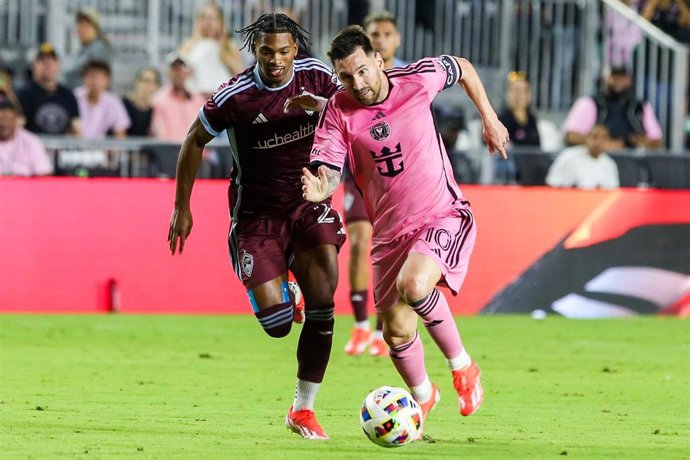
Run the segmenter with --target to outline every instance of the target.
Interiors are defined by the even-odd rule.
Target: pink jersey
[[[390,84],[390,91],[385,101],[369,106],[360,105],[347,91],[341,91],[331,98],[319,121],[311,154],[311,165],[325,164],[340,171],[347,157],[356,182],[363,194],[366,210],[373,224],[373,243],[380,244],[391,241],[420,227],[438,217],[448,215],[456,209],[467,205],[453,177],[452,169],[432,114],[431,103],[437,93],[456,84],[461,76],[460,66],[452,56],[443,55],[437,58],[426,58],[404,67],[385,71]]]

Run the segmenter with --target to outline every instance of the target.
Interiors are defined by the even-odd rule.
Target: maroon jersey
[[[300,95],[305,91],[328,99],[339,89],[334,82],[332,70],[319,60],[311,58],[296,58],[294,62],[294,73],[289,82],[278,88],[267,88],[260,79],[258,65],[245,70],[220,87],[208,100],[199,113],[200,121],[210,134],[216,136],[226,130],[234,158],[229,195],[233,220],[243,216],[266,217],[286,214],[303,202],[301,187],[301,169],[309,164],[309,158],[315,130],[318,122],[318,113],[297,109],[284,113],[284,102],[290,97]]]

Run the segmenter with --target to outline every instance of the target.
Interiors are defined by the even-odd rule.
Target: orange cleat
[[[369,342],[371,333],[369,329],[355,327],[352,332],[351,336],[345,347],[345,352],[349,355],[358,355],[363,354]]]
[[[453,379],[453,383],[458,395],[458,402],[461,415],[468,416],[472,414],[478,410],[483,401],[483,389],[480,380],[480,370],[474,361],[468,367],[462,370],[456,370],[452,371]]]
[[[428,401],[424,402],[425,403],[418,402],[422,410],[423,421],[425,420],[430,412],[434,409],[441,398],[440,392],[437,385],[432,383],[432,392],[431,396]]]
[[[317,440],[328,440],[329,438],[318,422],[315,416],[314,411],[306,409],[294,411],[291,405],[285,419],[285,423],[287,428],[306,439]]]
[[[422,411],[422,425],[416,440],[422,439],[424,432],[426,419],[428,415],[437,405],[441,398],[440,392],[437,385],[432,383],[432,393],[430,398],[426,402],[422,403],[418,402],[419,405]]]
[[[304,300],[302,295],[301,290],[292,272],[288,271],[288,288],[290,292],[291,298],[295,306],[294,311],[293,321],[299,324],[303,324],[305,320],[305,311]]]
[[[369,343],[369,351],[370,355],[375,356],[379,356],[381,357],[388,356],[388,347],[385,341],[382,337],[372,337]]]

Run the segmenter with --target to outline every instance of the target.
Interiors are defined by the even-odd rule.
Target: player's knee
[[[292,302],[287,302],[280,304],[263,309],[256,313],[256,316],[260,324],[264,330],[270,337],[279,338],[287,336],[290,332],[294,315],[294,307]]]
[[[405,303],[409,304],[423,298],[428,294],[430,290],[427,285],[425,277],[413,275],[399,275],[396,281],[396,288],[401,298]]]
[[[390,347],[396,347],[409,342],[414,338],[417,330],[417,316],[413,311],[401,310],[394,315],[383,318],[383,331],[384,339]]]

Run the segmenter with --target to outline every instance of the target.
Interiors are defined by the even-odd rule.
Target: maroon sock
[[[290,332],[294,313],[294,308],[291,302],[284,303],[269,307],[262,310],[255,314],[261,325],[269,336],[276,338],[284,337]]]
[[[322,383],[329,359],[332,344],[334,321],[334,304],[325,305],[312,307],[308,305],[305,306],[305,321],[300,336],[297,349],[298,370],[297,378],[311,382]]]
[[[361,291],[351,291],[350,298],[356,322],[360,322],[368,320],[367,308],[368,298],[368,290],[363,290]]]

